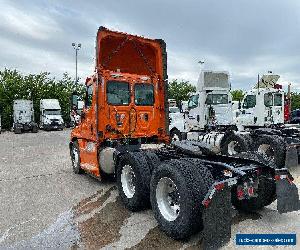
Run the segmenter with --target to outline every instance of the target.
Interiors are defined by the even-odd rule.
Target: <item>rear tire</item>
[[[221,147],[221,153],[224,155],[232,155],[232,156],[240,153],[250,151],[251,147],[251,141],[252,143],[250,136],[246,135],[231,133],[229,134],[225,134],[224,137],[225,137],[222,142]]]
[[[205,167],[196,159],[184,159],[180,160],[173,160],[163,163],[154,169],[151,179],[150,190],[150,196],[152,208],[156,219],[161,230],[174,239],[184,239],[188,238],[197,232],[203,229],[202,216],[202,202],[210,187],[214,181],[210,171]]]
[[[151,173],[153,172],[154,168],[155,168],[160,165],[161,162],[159,158],[156,154],[152,152],[146,152],[148,151],[144,152],[145,156],[149,166],[150,172]]]
[[[150,207],[150,201],[149,197],[150,193],[150,181],[151,175],[149,166],[148,166],[146,158],[142,152],[128,152],[121,156],[118,164],[116,174],[117,184],[120,196],[122,201],[126,208],[132,211],[139,211]]]
[[[273,160],[277,167],[281,168],[285,166],[286,152],[286,144],[283,139],[279,136],[275,135],[263,135],[259,137],[258,136],[255,146],[255,150],[265,155]]]
[[[72,145],[70,150],[70,154],[72,162],[73,172],[76,174],[80,174],[84,173],[84,172],[80,165],[80,152],[79,148],[78,141],[74,141]]]
[[[14,127],[14,129],[13,129],[15,134],[21,134],[22,133],[22,129],[19,127]]]

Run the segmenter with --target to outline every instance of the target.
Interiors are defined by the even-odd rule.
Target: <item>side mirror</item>
[[[77,93],[75,92],[74,92],[71,97],[71,103],[72,107],[76,106],[74,107],[78,108],[78,103],[79,97]]]
[[[241,101],[239,99],[238,105],[238,109],[241,109]]]

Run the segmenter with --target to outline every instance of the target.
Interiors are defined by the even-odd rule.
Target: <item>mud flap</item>
[[[291,182],[288,178],[282,178],[279,177],[277,181],[276,182],[277,205],[277,209],[279,213],[286,213],[288,212],[300,210],[300,203],[299,198],[298,189],[295,184]]]
[[[204,249],[217,249],[230,241],[231,235],[231,226],[232,220],[233,210],[231,202],[231,188],[226,184],[224,188],[220,191],[216,191],[211,199],[208,207],[204,209],[203,216],[203,231]]]
[[[299,166],[298,165],[298,152],[296,147],[287,147],[286,152],[285,167],[290,168]]]

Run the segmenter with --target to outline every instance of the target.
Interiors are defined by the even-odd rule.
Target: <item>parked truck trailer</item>
[[[96,47],[96,73],[86,80],[86,92],[85,103],[80,122],[71,132],[70,149],[73,171],[78,174],[86,172],[98,179],[102,180],[111,175],[116,177],[120,197],[125,207],[132,211],[137,211],[151,207],[161,230],[174,239],[184,239],[202,230],[205,244],[216,247],[230,240],[231,233],[232,205],[238,210],[251,211],[260,209],[277,199],[278,210],[282,213],[299,209],[299,200],[297,188],[292,181],[292,177],[287,169],[278,169],[272,162],[254,154],[243,158],[206,154],[206,150],[191,142],[179,142],[175,145],[170,145],[168,126],[167,55],[165,42],[159,39],[155,40],[112,31],[100,26],[97,34]],[[144,143],[157,143],[162,146],[155,149],[143,148]],[[78,105],[74,94],[72,105]]]

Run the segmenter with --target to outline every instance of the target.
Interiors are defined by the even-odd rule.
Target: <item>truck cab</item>
[[[191,130],[201,130],[208,126],[223,126],[232,124],[233,120],[232,105],[232,98],[230,92],[229,73],[224,71],[202,71],[198,81],[197,92],[191,96],[188,102],[188,109],[189,111],[187,119],[188,129]]]
[[[61,108],[58,100],[56,99],[41,99],[40,102],[40,128],[46,130],[58,130],[58,129],[62,130],[64,126],[64,122],[61,113]]]
[[[74,154],[80,154],[80,169],[99,177],[101,171],[107,174],[115,173],[114,159],[115,155],[125,149],[129,151],[133,148],[138,148],[143,142],[167,142],[169,138],[168,133],[168,102],[166,93],[167,83],[166,67],[166,56],[165,43],[161,40],[154,40],[112,31],[100,26],[97,34],[96,51],[96,63],[95,74],[86,79],[86,91],[83,109],[80,122],[71,132],[71,147],[75,149]],[[78,99],[73,95],[73,105],[78,106]]]
[[[38,131],[38,127],[36,123],[34,121],[34,115],[33,102],[30,100],[25,100],[19,99],[14,101],[13,106],[13,131],[17,134],[28,131],[31,131],[35,133]]]
[[[242,102],[241,108],[235,122],[237,126],[254,127],[267,127],[271,125],[279,125],[284,124],[284,92],[281,88],[277,83],[279,76],[275,75],[268,74],[263,76],[259,81],[255,87],[246,94]]]

